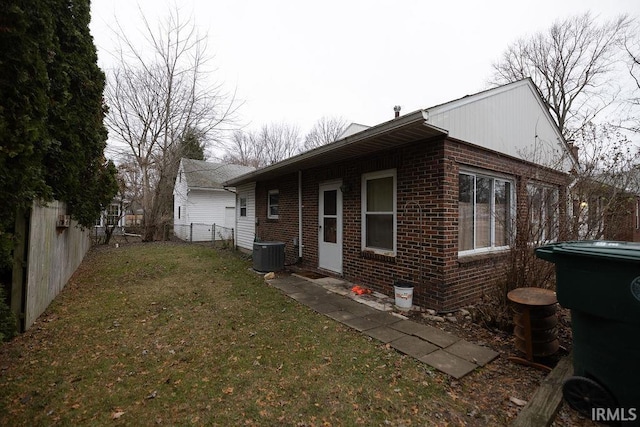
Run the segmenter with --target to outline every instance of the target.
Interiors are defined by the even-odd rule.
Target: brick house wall
[[[476,301],[501,278],[507,258],[505,254],[458,257],[458,175],[461,168],[470,167],[511,176],[516,185],[517,215],[524,215],[522,199],[526,197],[526,185],[531,176],[560,188],[561,198],[567,183],[566,175],[536,167],[522,161],[465,143],[448,139],[437,139],[417,142],[388,151],[302,172],[303,204],[303,247],[301,265],[315,270],[318,264],[318,209],[319,183],[340,178],[348,190],[343,193],[343,275],[345,279],[392,296],[395,281],[411,282],[414,286],[414,304],[440,310],[454,309]],[[397,170],[397,249],[395,257],[366,252],[361,250],[361,182],[363,174],[394,168]],[[257,233],[260,239],[286,241],[287,262],[298,258],[298,248],[291,245],[298,232],[298,174],[291,174],[272,181],[258,182],[256,186],[256,215],[258,219]],[[279,219],[267,220],[267,194],[272,188],[280,191]]]

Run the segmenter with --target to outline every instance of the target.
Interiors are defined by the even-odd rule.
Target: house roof
[[[274,164],[227,181],[225,185],[234,186],[254,181],[258,179],[267,179],[301,170],[326,165],[360,156],[364,153],[371,153],[384,150],[408,143],[429,138],[447,136],[447,131],[426,123],[426,111],[419,110],[414,112],[369,128],[363,131]]]
[[[552,118],[532,80],[529,78],[466,96],[422,110],[416,111],[369,128],[359,124],[353,124],[341,135],[341,139],[277,163],[228,180],[223,184],[233,186],[260,180],[270,179],[285,174],[355,158],[362,155],[390,149],[412,142],[445,136],[474,144],[509,155],[518,157],[519,147],[513,143],[525,137],[537,142],[540,117],[548,124],[547,142],[552,148],[566,153],[571,152]],[[528,134],[522,135],[519,128],[512,125],[525,117]],[[522,111],[513,107],[517,102],[525,102]],[[578,167],[573,157],[569,156],[573,166]]]
[[[223,183],[255,169],[251,167],[229,164],[215,163],[185,158],[181,158],[182,169],[188,188],[193,189],[224,189]]]

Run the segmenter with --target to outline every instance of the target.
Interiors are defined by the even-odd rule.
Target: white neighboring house
[[[215,239],[227,239],[231,237],[230,230],[235,228],[236,207],[236,196],[234,188],[224,188],[222,182],[254,170],[253,168],[239,165],[212,163],[204,161],[182,158],[180,164],[174,187],[174,234],[180,239],[190,241],[211,241]]]
[[[116,202],[112,202],[101,214],[95,223],[92,231],[92,235],[97,236],[105,236],[105,227],[114,227],[113,234],[116,235],[124,233],[125,221],[125,217],[121,211],[121,203]]]

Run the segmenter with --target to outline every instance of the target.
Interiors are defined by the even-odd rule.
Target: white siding
[[[542,165],[567,170],[570,165],[560,165],[559,162],[565,153],[559,134],[551,121],[533,87],[527,80],[517,83],[454,101],[429,109],[428,123],[448,130],[451,137]]]
[[[187,198],[188,192],[187,183],[183,173],[183,166],[181,161],[174,188],[174,234],[179,238],[186,241],[189,237],[188,224],[186,217],[188,213],[186,208],[187,206]]]
[[[225,211],[227,207],[235,207],[235,194],[229,191],[223,190],[191,190],[188,195],[186,204],[185,227],[187,234],[187,238],[192,232],[192,241],[212,241],[213,231],[212,225],[223,227],[225,223]],[[194,225],[191,231],[191,224]]]
[[[241,248],[251,250],[253,250],[253,244],[255,236],[255,182],[237,187],[237,199],[236,216],[237,220],[236,233],[236,245]],[[240,212],[239,201],[240,197],[246,197],[247,201],[247,213],[246,217],[241,217]]]

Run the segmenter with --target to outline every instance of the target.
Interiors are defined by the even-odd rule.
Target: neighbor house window
[[[279,219],[279,208],[278,210],[279,202],[279,190],[270,190],[268,193],[268,211],[267,215],[269,219]]]
[[[363,249],[395,255],[396,245],[396,169],[362,175],[362,245]]]
[[[484,175],[464,172],[459,174],[458,237],[458,244],[459,252],[479,251],[505,247],[509,245],[513,223],[514,202],[512,193],[513,185],[509,180]]]
[[[240,217],[246,217],[247,215],[247,198],[245,197],[240,197],[239,200],[239,207]]]
[[[107,225],[110,226],[114,226],[118,224],[120,217],[120,210],[119,205],[115,204],[112,204],[108,207],[107,212]]]
[[[181,206],[178,206],[178,219],[181,219]]]
[[[539,243],[556,240],[558,236],[558,199],[558,189],[551,186],[540,184],[527,184],[529,218],[528,229],[528,239],[530,242]]]

